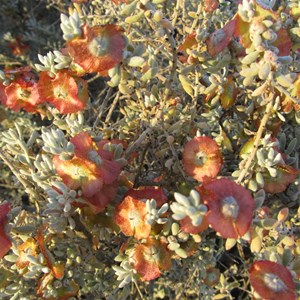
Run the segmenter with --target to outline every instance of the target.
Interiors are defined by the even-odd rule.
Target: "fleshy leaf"
[[[232,76],[231,75],[228,79],[228,80],[224,86],[223,85],[224,91],[220,96],[220,99],[221,105],[224,109],[228,109],[229,108],[235,103],[238,92],[238,90],[235,81],[234,81]]]

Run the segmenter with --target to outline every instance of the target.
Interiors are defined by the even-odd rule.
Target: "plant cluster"
[[[26,0],[25,8],[20,9],[20,0],[15,0],[0,9],[19,24],[18,12],[27,13],[26,28],[34,27],[33,33],[14,36],[8,25],[2,35],[6,48],[0,58],[4,65],[0,73],[0,189],[2,193],[0,209],[0,299],[125,299],[133,297],[144,299],[295,299],[299,296],[300,258],[300,175],[300,3],[296,0],[269,1],[265,0],[228,1],[224,0],[75,0],[71,1],[51,0],[40,1]],[[54,11],[53,33],[42,37],[45,24],[38,25],[37,18],[48,10]],[[33,34],[41,38],[37,44],[30,42]]]

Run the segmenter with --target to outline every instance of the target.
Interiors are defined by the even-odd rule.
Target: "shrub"
[[[3,53],[0,57],[3,67],[0,73],[0,157],[1,161],[0,248],[0,296],[4,299],[189,299],[296,299],[299,294],[300,258],[299,161],[300,135],[300,7],[297,0],[268,1],[262,0],[227,1],[223,0],[181,1],[162,0],[24,1],[14,0],[0,6],[0,12],[8,17],[0,33]]]

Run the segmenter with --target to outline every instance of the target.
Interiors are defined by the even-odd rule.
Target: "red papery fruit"
[[[103,140],[97,143],[94,142],[89,134],[85,132],[82,132],[77,135],[71,139],[71,143],[75,146],[75,156],[79,158],[91,161],[92,160],[97,166],[98,171],[100,172],[102,177],[105,184],[110,184],[114,182],[118,177],[120,173],[121,169],[119,163],[113,161],[114,153],[103,149],[104,146],[110,142],[107,140]]]
[[[89,161],[78,157],[74,157],[70,160],[62,160],[58,155],[53,158],[53,163],[59,176],[60,176],[65,184],[71,189],[81,189],[84,197],[90,197],[96,194],[98,190],[102,188],[103,184],[103,180],[101,172],[95,163]]]
[[[128,145],[126,141],[118,139],[107,140],[105,139],[103,140],[102,140],[97,143],[98,151],[99,155],[104,158],[109,160],[113,160],[114,156],[114,145],[122,145],[123,149],[127,149]]]
[[[146,216],[147,212],[146,205],[143,201],[137,200],[130,196],[126,196],[120,204],[116,206],[114,217],[115,222],[120,228],[123,233],[127,236],[133,236],[138,239],[146,238],[150,235],[151,229],[151,225],[146,223]]]
[[[198,226],[194,226],[192,223],[191,219],[187,216],[182,220],[180,222],[180,226],[181,230],[187,233],[193,234],[197,234],[206,230],[209,226],[206,216],[204,216],[200,225]]]
[[[201,197],[204,203],[208,206],[207,219],[208,222],[214,230],[220,234],[224,238],[230,238],[237,239],[246,234],[250,227],[254,210],[254,201],[249,191],[243,187],[230,180],[225,178],[221,178],[205,182],[201,188]]]
[[[226,23],[224,27],[215,31],[207,38],[206,42],[209,54],[212,56],[215,56],[221,52],[224,48],[228,46],[229,43],[233,37],[235,31],[236,21],[235,19],[232,20]]]
[[[5,202],[0,205],[0,249],[0,259],[9,251],[12,246],[12,244],[10,240],[5,231],[5,225],[7,222],[7,214],[8,214],[10,210],[10,206],[8,202]]]
[[[18,269],[22,269],[28,266],[30,263],[27,256],[30,255],[36,257],[37,257],[37,246],[38,246],[36,242],[33,238],[28,238],[26,241],[19,246],[18,245],[19,256],[16,262],[16,265]]]
[[[86,72],[91,73],[97,72],[105,75],[107,71],[122,61],[122,55],[125,44],[125,40],[122,34],[124,30],[120,27],[114,24],[101,26],[99,25],[91,27],[87,25],[83,26],[83,36],[67,42],[67,49],[74,62],[83,68]]]
[[[280,163],[274,167],[277,173],[275,177],[272,177],[266,169],[262,174],[264,182],[264,188],[265,192],[274,194],[282,192],[286,190],[289,185],[295,181],[300,171],[291,166],[287,165],[284,163]],[[250,154],[253,149],[254,142],[254,138],[251,138],[245,143],[240,152],[240,157],[244,154]],[[283,159],[286,160],[286,154],[280,152],[277,146],[273,146],[275,151],[280,153]],[[271,136],[271,142],[277,142],[279,141]]]
[[[51,239],[52,235],[50,234],[46,237],[45,233],[47,229],[47,225],[43,225],[38,228],[37,233],[35,238],[37,242],[39,249],[46,259],[47,265],[51,271],[52,275],[57,279],[59,279],[63,278],[64,274],[64,264],[62,263],[56,263],[53,258],[50,254],[49,251],[46,246],[47,242]]]
[[[207,12],[211,12],[215,11],[218,7],[219,5],[219,1],[217,0],[204,0],[204,11]]]
[[[275,262],[264,260],[254,262],[250,268],[249,272],[249,276],[250,282],[253,288],[258,295],[264,299],[273,300],[283,299],[288,300],[296,300],[296,294],[295,285],[292,276],[290,272],[287,268],[282,265]]]
[[[75,113],[84,109],[89,98],[88,93],[88,89],[86,81],[80,78],[71,76],[66,72],[60,71],[62,72],[58,72],[54,78],[50,77],[47,72],[41,72],[40,77],[38,84],[38,91],[41,98],[43,102],[49,102],[62,114]]]
[[[18,246],[19,256],[18,260],[16,262],[16,266],[20,269],[26,268],[30,263],[28,255],[35,257],[39,256],[37,251],[38,249],[42,253],[45,258],[47,265],[51,271],[51,275],[57,279],[61,279],[64,275],[64,265],[60,263],[55,263],[46,246],[47,243],[51,237],[51,234],[46,237],[45,233],[47,228],[46,224],[38,228],[35,238],[28,238],[25,242]]]
[[[281,28],[275,33],[277,34],[277,38],[273,43],[273,45],[279,49],[279,51],[278,56],[288,56],[292,47],[293,44],[288,32],[287,29],[283,28]]]
[[[218,145],[212,138],[205,136],[196,137],[190,141],[184,146],[183,155],[183,164],[185,172],[190,176],[191,176],[198,181],[202,181],[206,178],[212,178],[216,177],[220,170],[222,165],[222,159],[220,150]]]
[[[5,91],[6,86],[2,84],[4,83],[0,82],[0,103],[5,106],[7,101],[7,97]]]
[[[53,273],[49,273],[42,276],[40,280],[38,282],[36,291],[38,296],[41,297],[38,299],[49,300],[67,300],[73,297],[76,297],[78,293],[79,289],[79,287],[77,283],[72,279],[71,279],[69,284],[67,287],[63,286],[61,287],[56,289],[57,293],[57,297],[46,295],[47,287],[50,283],[51,284],[54,279]]]
[[[271,194],[277,193],[284,192],[291,183],[295,182],[296,178],[300,171],[296,169],[291,166],[285,165],[279,164],[276,169],[278,174],[274,177],[272,177],[268,172],[267,174],[263,174],[264,184],[264,190],[268,193],[273,193]]]
[[[96,144],[92,139],[92,138],[89,133],[85,132],[82,132],[71,138],[70,142],[74,145],[74,152],[77,157],[84,159],[89,159],[89,152],[95,150],[96,148]]]
[[[189,49],[191,49],[198,44],[197,40],[196,39],[196,33],[190,33],[185,39],[183,43],[179,46],[178,51],[179,59],[182,63],[186,63],[188,59],[188,56],[186,52]]]
[[[135,262],[134,263],[133,267],[141,277],[141,280],[144,281],[152,280],[160,276],[162,270],[167,270],[171,268],[171,254],[167,247],[166,243],[163,242],[154,238],[147,238],[147,240],[140,244],[136,244],[134,248],[134,253],[133,258]]]
[[[72,138],[71,142],[74,146],[74,152],[75,154],[71,160],[62,160],[58,154],[53,159],[53,163],[59,176],[68,187],[75,190],[80,189],[82,190],[82,198],[90,207],[94,213],[98,213],[104,209],[108,203],[112,201],[116,194],[118,186],[118,181],[117,181],[121,171],[121,167],[119,163],[109,159],[103,158],[104,150],[98,148],[97,143],[93,142],[91,137],[87,132],[82,132]],[[74,202],[73,206],[81,206]]]
[[[8,86],[4,88],[4,90],[6,97],[2,96],[2,104],[17,112],[23,108],[28,112],[36,112],[36,106],[41,103],[37,89],[37,84],[35,74],[28,72],[15,73],[15,78]],[[3,87],[0,89],[3,90]]]
[[[156,200],[157,207],[161,207],[162,205],[168,201],[167,195],[165,193],[163,189],[164,188],[157,187],[143,186],[136,189],[130,189],[126,192],[125,196],[130,196],[136,199],[146,202],[146,200],[150,200],[152,199]]]
[[[236,20],[235,32],[234,33],[235,37],[238,37],[243,47],[248,48],[251,46],[252,42],[250,38],[250,23],[243,21],[241,17],[237,13],[233,19]],[[278,56],[284,56],[289,55],[290,51],[292,47],[292,42],[287,30],[284,28],[280,28],[276,33],[278,38],[272,44],[279,49]],[[280,20],[279,14],[257,2],[255,2],[255,15],[252,23],[254,22],[261,23],[262,20],[269,19],[275,22]]]
[[[101,157],[102,158],[106,160],[110,160],[110,161],[114,159],[114,152],[107,149],[107,144],[122,144],[124,143],[120,140],[111,140],[113,141],[106,140],[102,140],[98,142],[97,143],[93,141],[91,136],[86,132],[82,132],[77,135],[70,140],[74,144],[75,148],[75,152],[76,156],[86,159],[89,159],[89,152],[92,151],[96,151]]]
[[[106,140],[102,140],[97,143],[98,151],[99,155],[104,158],[109,160],[113,160],[114,156],[114,155],[113,151],[110,151],[106,150],[107,148],[107,144],[112,144],[112,141]],[[106,149],[104,149],[105,147]]]
[[[102,188],[97,193],[90,197],[84,197],[84,199],[88,204],[92,210],[94,214],[96,214],[104,210],[107,205],[115,198],[117,191],[119,185],[117,180],[109,184],[103,184]]]

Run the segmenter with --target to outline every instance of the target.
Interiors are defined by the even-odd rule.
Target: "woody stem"
[[[253,160],[256,154],[260,140],[264,131],[273,106],[274,98],[273,100],[274,95],[270,93],[269,99],[270,97],[268,104],[267,104],[265,112],[260,124],[259,128],[256,134],[252,150],[250,154],[247,159],[246,163],[237,180],[236,181],[237,184],[240,184],[243,180],[247,174]]]

